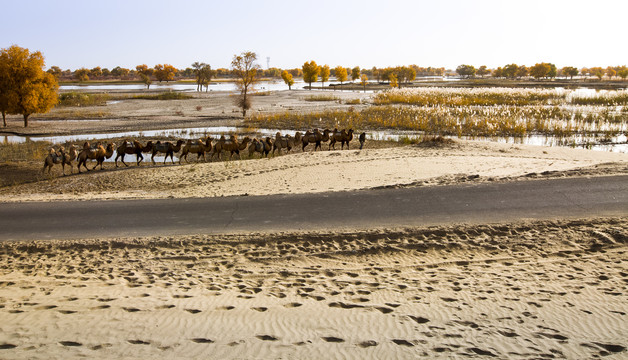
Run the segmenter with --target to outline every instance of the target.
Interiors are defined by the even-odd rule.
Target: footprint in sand
[[[82,346],[82,344],[78,342],[70,341],[61,341],[60,344],[67,347],[78,347]]]
[[[392,341],[396,344],[402,346],[406,346],[411,347],[415,346],[415,345],[408,341],[403,339],[393,339]]]
[[[17,346],[17,345],[6,343],[2,343],[4,344],[0,344],[0,350],[4,350],[16,348]]]
[[[409,318],[413,320],[419,324],[423,324],[429,322],[430,320],[426,318],[418,316],[414,316],[408,315]]]
[[[270,335],[257,335],[256,337],[261,340],[266,341],[275,341],[279,340],[278,338]]]
[[[201,312],[201,310],[195,309],[186,309],[184,310],[192,314],[196,314]]]
[[[136,340],[127,340],[130,344],[137,345],[150,345],[150,342],[142,341],[144,340],[140,340],[134,339]]]
[[[268,310],[268,308],[264,307],[253,307],[252,309],[259,312],[264,312]]]
[[[327,342],[331,342],[338,343],[345,342],[345,340],[337,337],[323,337],[321,338]]]
[[[376,346],[379,344],[376,341],[372,340],[367,340],[369,341],[364,341],[360,343],[356,344],[360,347],[364,348]]]
[[[284,307],[289,308],[294,308],[302,306],[304,304],[293,302],[291,303],[285,304]]]
[[[214,341],[210,339],[202,338],[195,338],[190,340],[196,343],[208,344],[209,343],[214,343]]]

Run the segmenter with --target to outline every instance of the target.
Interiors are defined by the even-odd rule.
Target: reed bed
[[[190,99],[194,97],[192,96],[181,92],[171,91],[161,93],[152,95],[136,95],[132,97],[133,99],[154,100],[181,100]]]
[[[13,162],[32,161],[39,161],[43,159],[47,156],[52,144],[44,141],[27,141],[23,143],[0,143],[0,164]]]
[[[564,102],[566,96],[565,92],[552,89],[514,88],[452,88],[432,87],[430,88],[413,88],[393,89],[376,93],[373,100],[376,105],[383,105],[398,104],[422,106],[480,106],[511,105],[522,106],[560,103]]]
[[[340,98],[333,95],[312,95],[302,98],[306,101],[315,102],[336,101],[340,101]]]
[[[110,95],[103,93],[94,93],[72,92],[67,92],[59,95],[59,101],[58,106],[63,107],[71,107],[94,106],[100,106],[105,105],[110,99]]]
[[[616,114],[609,112],[589,113],[577,110],[570,110],[555,106],[550,107],[536,106],[521,107],[517,106],[465,107],[430,106],[414,107],[390,105],[386,106],[373,106],[360,111],[354,109],[344,110],[331,110],[308,113],[257,114],[246,120],[247,126],[260,127],[283,128],[297,130],[316,128],[350,128],[364,130],[377,130],[390,129],[418,131],[435,135],[472,136],[524,136],[528,134],[539,134],[559,136],[569,136],[575,134],[593,134],[600,133],[615,135],[626,131],[628,120],[627,114]]]
[[[577,105],[586,105],[609,106],[624,106],[628,105],[628,90],[621,90],[623,91],[601,92],[596,92],[595,94],[587,95],[575,95],[570,98],[570,103]],[[622,110],[626,110],[625,106]]]

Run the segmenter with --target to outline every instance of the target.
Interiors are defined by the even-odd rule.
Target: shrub
[[[106,105],[106,102],[110,100],[110,96],[108,94],[98,93],[95,94],[78,92],[69,92],[65,93],[61,93],[59,96],[59,106],[64,107],[96,106]]]

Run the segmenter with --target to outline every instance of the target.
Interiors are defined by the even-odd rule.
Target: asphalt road
[[[215,198],[144,200],[19,203],[0,203],[0,241],[17,240],[95,238],[208,233],[263,232],[306,230],[360,229],[369,228],[439,225],[458,223],[494,223],[530,219],[572,218],[594,216],[628,216],[628,175],[588,178],[574,178],[497,183],[467,184],[460,185],[294,195],[251,196]]]

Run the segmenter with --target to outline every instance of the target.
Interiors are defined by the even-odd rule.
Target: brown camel
[[[313,132],[309,130],[303,135],[302,139],[302,151],[304,151],[306,146],[311,143],[315,144],[314,152],[318,148],[322,149],[321,143],[329,140],[329,133],[332,132],[328,129],[326,129],[321,133],[319,129],[314,129]]]
[[[264,148],[264,155],[267,156],[270,152],[273,146],[273,143],[271,138],[270,137],[266,137],[263,142]]]
[[[66,164],[69,165],[71,173],[72,175],[72,161],[76,159],[78,155],[77,149],[75,145],[72,145],[68,153],[64,153],[63,159],[61,165],[62,163],[62,171],[64,176],[65,174],[64,168]]]
[[[275,140],[273,144],[273,149],[272,151],[274,155],[275,150],[278,150],[279,155],[281,153],[281,149],[286,149],[286,152],[289,152],[294,146],[294,139],[291,135],[281,136],[281,132],[277,132],[275,138]]]
[[[139,167],[141,162],[144,158],[142,154],[145,148],[139,141],[135,140],[130,141],[125,139],[121,144],[121,145],[117,147],[115,161],[116,167],[118,167],[118,158],[121,158],[121,162],[126,166],[129,166],[124,160],[125,154],[136,154],[136,163]],[[151,141],[148,143],[152,145]]]
[[[204,143],[202,139],[188,140],[181,150],[181,155],[179,158],[179,164],[181,164],[181,159],[184,158],[186,162],[188,162],[187,157],[188,153],[193,153],[197,154],[197,162],[200,161],[201,156],[203,157],[203,161],[206,161],[205,153],[212,150],[211,136],[207,136]]]
[[[97,144],[96,148],[91,148],[87,141],[84,145],[83,149],[78,155],[78,165],[77,165],[79,173],[82,164],[88,172],[89,170],[86,165],[86,161],[89,159],[93,159],[97,161],[97,163],[91,170],[94,170],[99,164],[103,171],[103,164],[104,160],[109,158],[113,155],[114,149],[113,143],[107,144],[106,148],[100,143]]]
[[[48,173],[49,175],[52,168],[55,164],[63,164],[63,160],[65,156],[65,151],[63,147],[60,147],[58,151],[53,148],[50,149],[48,154],[44,161],[44,165],[42,169],[42,173],[44,173],[46,169],[47,167],[48,169]]]
[[[348,133],[344,128],[341,132],[336,129],[335,128],[333,133],[330,137],[330,142],[329,146],[330,150],[333,147],[335,151],[335,143],[337,142],[341,142],[341,150],[342,148],[343,150],[345,142],[347,145],[349,150],[349,143],[353,138],[353,129],[349,129]]]
[[[153,144],[152,149],[152,153],[151,160],[154,165],[155,163],[154,158],[156,154],[161,153],[165,153],[164,164],[165,165],[168,156],[172,157],[171,158],[172,164],[174,164],[173,155],[181,150],[181,148],[184,142],[183,140],[178,140],[176,145],[170,142],[161,143],[159,140],[157,143]]]
[[[218,159],[220,160],[222,151],[230,152],[230,160],[234,154],[238,154],[238,157],[240,157],[240,151],[247,148],[248,144],[251,140],[248,136],[244,138],[242,142],[238,142],[236,135],[231,135],[229,141],[223,136],[219,139],[215,145],[210,159],[216,154]]]
[[[249,157],[251,157],[256,153],[260,153],[260,157],[262,157],[263,156],[264,144],[256,138],[254,138],[251,142],[248,147],[248,151]]]

